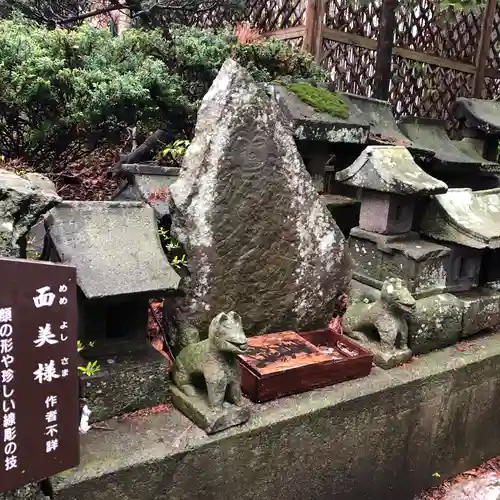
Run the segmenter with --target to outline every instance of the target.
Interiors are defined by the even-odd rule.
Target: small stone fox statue
[[[239,406],[243,403],[242,393],[240,385],[241,377],[237,356],[245,352],[248,346],[246,337],[243,330],[241,317],[234,312],[220,314],[213,319],[210,325],[207,339],[184,347],[175,360],[172,372],[173,383],[189,397],[196,397],[198,393],[193,381],[198,377],[204,378],[208,397],[209,406],[214,409],[221,409],[225,400]]]
[[[380,338],[380,344],[383,349],[387,350],[408,348],[408,327],[407,316],[416,309],[416,301],[408,290],[404,281],[399,278],[390,278],[383,283],[380,298],[374,302],[369,304],[361,303],[355,304],[349,307],[345,315],[343,324],[345,333],[358,340],[367,340],[367,334],[376,331]]]

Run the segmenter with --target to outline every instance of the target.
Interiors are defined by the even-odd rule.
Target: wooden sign
[[[72,267],[42,262],[0,258],[0,422],[0,493],[11,490],[33,481],[37,481],[78,465],[79,461],[79,403],[77,361],[77,329],[76,270]]]
[[[242,389],[253,402],[264,402],[288,395],[299,393],[368,375],[371,371],[373,356],[367,351],[350,339],[329,329],[304,333],[284,332],[248,338],[249,347],[246,353],[239,356],[239,360],[242,370]]]

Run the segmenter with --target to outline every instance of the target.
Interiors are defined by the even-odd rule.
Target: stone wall
[[[266,499],[337,500],[368,499],[409,500],[418,492],[500,454],[500,383],[498,379],[500,344],[498,337],[492,335],[475,340],[472,346],[462,348],[450,347],[416,359],[408,365],[385,372],[376,368],[369,377],[254,407],[255,415],[249,424],[209,437],[172,408],[168,413],[108,424],[116,430],[111,432],[95,431],[83,437],[81,466],[56,478],[55,488],[57,500],[94,500],[98,491],[99,500],[185,500]],[[437,471],[441,479],[432,476]]]

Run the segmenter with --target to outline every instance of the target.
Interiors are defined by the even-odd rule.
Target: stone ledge
[[[488,335],[473,340],[473,345],[460,352],[454,347],[434,352],[387,372],[375,368],[369,377],[254,407],[254,415],[249,423],[209,437],[174,409],[166,413],[119,422],[110,421],[114,431],[93,431],[82,438],[82,459],[80,467],[55,477],[54,484],[57,500],[102,500],[141,499],[145,500],[236,499],[288,500],[291,496],[305,500],[347,500],[355,498],[372,499],[411,499],[414,494],[435,484],[434,472],[439,472],[442,480],[500,454],[500,384],[498,380],[498,364],[500,360],[500,336]]]

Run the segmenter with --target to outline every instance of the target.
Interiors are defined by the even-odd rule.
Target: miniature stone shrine
[[[276,84],[268,85],[268,91],[283,113],[286,122],[290,124],[294,137],[299,141],[307,141],[311,143],[326,143],[361,144],[366,142],[369,128],[368,123],[360,117],[352,120],[348,104],[344,102],[343,97],[319,85],[303,82],[296,82],[285,86]],[[329,99],[332,105],[323,106],[325,99]],[[319,106],[320,101],[324,102]]]
[[[355,192],[335,185],[334,170],[342,164],[350,164],[357,156],[367,140],[369,127],[366,121],[360,115],[352,119],[349,107],[342,96],[327,89],[325,85],[302,82],[297,82],[284,85],[271,85],[267,86],[269,95],[277,104],[282,114],[284,122],[290,126],[300,154],[318,192],[351,196],[355,196]],[[329,207],[337,217],[337,206],[341,211],[346,205],[338,197]]]
[[[482,157],[490,161],[498,162],[498,143],[500,136],[500,103],[495,100],[488,100],[459,97],[456,101],[454,108],[454,115],[462,124],[461,131],[465,138],[474,143],[476,149]]]
[[[345,318],[347,331],[357,331],[350,318],[363,318],[374,306],[369,302],[383,300],[383,290],[387,285],[387,279],[401,278],[409,292],[416,301],[415,306],[406,319],[409,331],[409,346],[413,354],[421,354],[500,324],[500,295],[496,288],[500,244],[499,189],[474,192],[470,189],[447,189],[445,184],[429,176],[416,166],[404,148],[394,152],[392,147],[368,147],[353,165],[338,175],[339,180],[363,188],[360,225],[351,230],[349,244],[355,265],[351,296],[355,303],[348,309]],[[397,356],[387,348],[381,352],[382,336],[379,331],[380,344],[354,333],[375,355],[376,362],[382,367],[389,368],[403,361],[403,356]],[[422,213],[414,214],[416,194],[427,199]],[[376,191],[389,191],[386,195]]]
[[[446,184],[430,176],[417,166],[408,150],[400,146],[369,146],[351,166],[338,173],[336,180],[363,189],[361,200],[360,225],[361,229],[379,234],[391,235],[408,233],[412,227],[415,200],[419,197],[425,196],[429,194],[446,192],[447,188]]]
[[[45,221],[48,236],[44,253],[44,259],[74,265],[78,271],[80,338],[85,341],[94,341],[100,339],[146,341],[147,335],[148,298],[171,294],[177,290],[179,277],[163,253],[157,233],[153,209],[145,204],[137,202],[115,202],[64,202],[49,212]]]
[[[343,99],[348,105],[352,117],[358,119],[363,118],[368,122],[370,127],[367,142],[368,145],[385,145],[404,146],[409,150],[415,160],[419,164],[424,164],[430,161],[436,153],[428,148],[424,148],[415,144],[401,132],[392,111],[390,102],[367,97],[346,93],[341,94]]]
[[[500,189],[481,191],[473,191],[469,189],[451,189],[446,193],[433,197],[422,218],[420,226],[422,234],[450,247],[451,255],[447,276],[446,289],[452,292],[463,304],[464,309],[461,336],[466,337],[485,329],[500,325],[500,291],[497,285],[499,279],[500,243]]]
[[[154,163],[145,163],[141,164],[125,164],[121,165],[118,172],[125,180],[111,199],[118,201],[142,201],[152,206],[158,219],[161,221],[164,217],[169,215],[169,207],[167,197],[168,188],[178,177],[180,169],[176,167],[169,167],[158,165]]]
[[[176,358],[173,367],[172,378],[175,385],[171,386],[172,402],[179,409],[209,434],[218,432],[230,427],[244,423],[250,418],[250,407],[244,403],[241,387],[241,371],[236,355],[244,353],[247,347],[247,341],[239,315],[234,312],[218,314],[210,323],[207,339],[187,345]]]
[[[407,149],[400,146],[369,146],[352,166],[340,172],[337,176],[338,180],[362,188],[360,226],[352,229],[349,240],[349,246],[355,265],[352,285],[354,299],[359,292],[363,297],[373,300],[381,300],[380,304],[387,303],[390,294],[378,292],[389,286],[386,279],[403,278],[404,287],[390,283],[390,289],[402,293],[406,302],[444,291],[446,284],[446,272],[450,251],[447,247],[421,239],[418,233],[412,231],[416,200],[430,194],[447,192],[446,184],[430,176],[418,167]],[[387,334],[377,332],[375,338],[366,338],[366,332],[360,331],[364,335],[366,347],[375,354],[376,363],[385,368],[389,368],[410,358],[412,353],[402,341],[399,346],[389,345],[381,338]],[[349,325],[349,317],[358,318],[371,311],[371,305],[355,304],[347,309],[346,320]],[[404,319],[411,331],[412,318],[419,315],[418,300],[412,315]],[[357,319],[354,325],[347,328],[356,332]],[[396,319],[401,315],[396,309]],[[358,334],[354,334],[358,339],[363,338]]]
[[[426,171],[443,180],[451,187],[473,187],[477,189],[485,189],[499,186],[497,176],[500,172],[500,165],[494,161],[486,160],[477,149],[478,145],[467,139],[460,141],[451,141],[444,127],[444,123],[438,120],[421,118],[405,117],[400,121],[400,127],[403,133],[417,145],[431,149],[436,153],[431,162],[425,166]],[[472,181],[474,185],[469,186]]]
[[[306,331],[325,326],[333,314],[336,298],[343,293],[349,283],[348,262],[344,237],[319,197],[304,166],[291,133],[281,120],[281,114],[275,104],[242,67],[232,60],[227,60],[200,106],[195,137],[185,155],[179,179],[169,187],[173,202],[172,231],[186,250],[190,275],[183,284],[186,296],[179,303],[187,321],[201,332],[206,332],[215,311],[236,310],[241,315],[247,335],[288,330]]]
[[[365,119],[359,115],[352,117],[350,108],[343,96],[328,90],[324,84],[316,83],[297,82],[287,85],[268,85],[268,92],[278,105],[285,121],[290,127],[307,170],[311,175],[314,185],[321,195],[320,199],[328,208],[344,234],[348,235],[349,231],[359,217],[359,203],[356,199],[356,191],[344,185],[338,185],[335,181],[335,170],[353,162],[367,142],[369,126]]]

